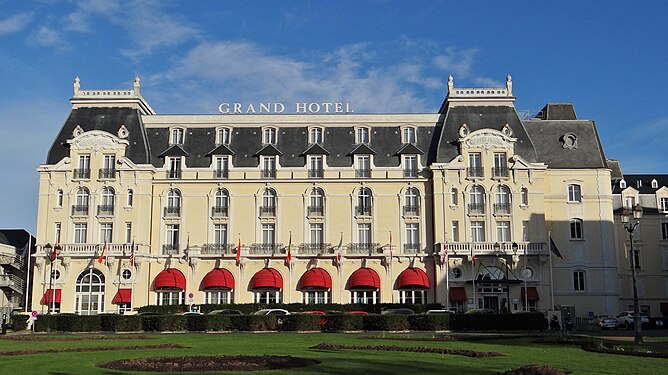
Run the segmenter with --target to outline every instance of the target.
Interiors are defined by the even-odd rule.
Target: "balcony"
[[[470,256],[472,251],[476,256],[505,257],[515,255],[523,257],[525,253],[530,256],[537,255],[548,255],[549,248],[546,243],[534,242],[518,242],[518,250],[516,254],[513,253],[512,248],[512,242],[507,242],[501,243],[499,251],[495,249],[495,243],[487,242],[448,242],[448,254],[451,256]]]
[[[484,171],[482,167],[469,167],[466,169],[467,173],[467,177],[470,178],[480,178],[484,177]]]
[[[275,217],[276,215],[276,207],[274,206],[261,206],[259,209],[259,216],[262,217]]]
[[[24,289],[25,285],[25,281],[20,277],[16,275],[10,274],[0,274],[0,288],[9,288],[13,290],[18,293],[22,294],[26,291]]]
[[[214,178],[217,179],[227,179],[229,174],[229,170],[227,169],[221,169],[217,170],[214,170]]]
[[[87,205],[73,205],[72,208],[72,216],[88,216],[89,206],[89,205],[85,204]]]
[[[404,169],[403,172],[403,177],[406,178],[414,178],[418,176],[418,170],[416,169]]]
[[[249,249],[249,255],[265,255],[286,254],[287,250],[283,248],[282,244],[268,243],[253,243]]]
[[[115,168],[102,168],[100,169],[99,170],[99,179],[115,179],[115,176],[116,172]]]
[[[485,213],[485,204],[483,203],[469,203],[468,208],[469,206],[469,214],[478,215],[486,214]]]
[[[421,247],[419,242],[413,242],[411,243],[405,243],[403,247],[404,253],[409,254],[416,254],[420,252]]]
[[[406,216],[419,216],[420,214],[420,206],[418,205],[404,205],[403,208],[403,215]]]
[[[216,217],[228,217],[228,207],[226,206],[215,206],[211,208],[211,216],[215,218]]]
[[[180,179],[181,177],[181,172],[183,172],[179,169],[175,169],[177,170],[171,170],[167,171],[166,176],[167,174],[166,178],[171,179]]]
[[[97,216],[113,216],[114,214],[114,205],[98,205],[97,210]]]
[[[493,173],[493,178],[508,178],[509,174],[509,171],[507,167],[503,167],[501,168],[494,168],[492,169]]]
[[[357,216],[371,216],[371,206],[356,206],[355,208],[355,212]]]
[[[180,206],[169,206],[164,208],[164,217],[180,217]]]
[[[177,255],[179,252],[179,244],[177,243],[175,244],[163,244],[162,249],[162,254],[165,255]]]
[[[509,215],[510,213],[511,208],[511,204],[509,203],[495,203],[494,206],[494,214],[499,215]]]
[[[356,169],[355,172],[355,177],[358,178],[370,178],[371,174],[371,173],[370,169]]]
[[[308,174],[309,178],[323,178],[324,174],[324,170],[322,169],[309,169]]]
[[[60,256],[80,256],[84,257],[99,256],[104,245],[102,244],[61,244]],[[108,243],[106,254],[110,256],[129,256],[132,251],[132,244],[118,244]],[[141,245],[136,245],[137,247],[141,247]]]
[[[323,217],[324,215],[324,207],[319,205],[315,206],[308,206],[307,209],[307,216],[312,217]]]
[[[74,179],[90,179],[90,169],[75,169],[74,172]]]
[[[300,245],[299,250],[299,254],[315,255],[326,254],[333,254],[334,250],[331,247],[331,243],[306,243]]]
[[[352,243],[347,245],[347,254],[362,254],[366,255],[377,254],[382,254],[382,249],[380,249],[380,245],[377,243]]]
[[[276,177],[276,169],[263,169],[262,168],[261,173],[262,178],[271,179],[277,178]]]
[[[201,254],[206,255],[231,255],[236,254],[237,247],[233,244],[215,243],[211,243],[205,244],[201,247]]]

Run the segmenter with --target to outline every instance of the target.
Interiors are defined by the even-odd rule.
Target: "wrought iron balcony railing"
[[[465,170],[467,170],[467,177],[471,177],[480,178],[484,177],[484,171],[482,167],[469,167]]]
[[[494,178],[507,178],[509,175],[509,171],[507,167],[497,168],[496,167],[492,169]]]
[[[347,253],[350,254],[369,254],[369,255],[378,253],[382,253],[382,249],[380,249],[380,245],[377,243],[352,243],[347,245]]]
[[[170,179],[180,179],[181,177],[181,170],[179,169],[175,169],[177,170],[171,170],[167,171],[167,178]]]
[[[308,206],[307,211],[307,215],[310,217],[320,217],[324,216],[324,207],[319,205],[315,206]]]
[[[200,249],[201,254],[207,255],[211,254],[222,255],[229,255],[236,254],[237,247],[233,244],[217,243],[209,243],[203,245]]]
[[[255,243],[250,246],[249,250],[249,254],[254,255],[266,255],[285,254],[288,249],[284,249],[282,244],[272,243]]]
[[[259,209],[259,213],[260,217],[275,217],[276,215],[276,207],[274,206],[261,206]]]
[[[229,174],[229,170],[227,169],[216,169],[218,170],[214,170],[214,178],[219,179],[227,179]]]
[[[356,206],[355,211],[357,216],[371,216],[371,206]]]
[[[116,171],[115,168],[100,168],[99,171],[99,179],[115,179],[116,175]]]
[[[305,243],[300,245],[299,250],[299,254],[307,254],[311,255],[326,254],[330,254],[334,251],[331,247],[331,243]]]
[[[175,255],[179,253],[179,244],[177,243],[173,243],[171,244],[163,244],[162,249],[162,254],[165,255]]]
[[[419,253],[421,247],[419,242],[413,242],[409,243],[405,243],[404,246],[404,253],[413,254]]]
[[[324,174],[324,170],[322,169],[309,169],[309,177],[312,178],[323,178]]]
[[[413,178],[418,176],[418,170],[416,169],[411,168],[409,169],[404,169],[403,172],[403,177],[406,178]]]
[[[371,170],[369,169],[356,169],[355,172],[355,177],[358,178],[370,178],[371,174]]]
[[[502,214],[509,215],[511,207],[510,203],[495,203],[494,206],[494,213],[497,214]]]
[[[211,216],[214,217],[228,217],[228,206],[213,206],[211,209]]]
[[[276,178],[276,169],[262,169],[261,172],[261,174],[263,178],[272,179]]]
[[[87,205],[73,205],[72,208],[72,216],[87,216],[88,214],[89,209],[89,205],[85,204]]]
[[[404,205],[403,208],[403,212],[404,216],[419,216],[420,214],[420,206],[418,205]]]
[[[180,217],[180,206],[168,206],[164,208],[164,217]]]
[[[98,205],[97,210],[97,215],[100,216],[113,216],[114,214],[114,205]]]
[[[483,203],[469,203],[469,213],[472,214],[484,214],[485,212],[485,204]]]
[[[84,169],[75,169],[74,172],[74,179],[90,179],[90,169],[86,169],[88,168]]]

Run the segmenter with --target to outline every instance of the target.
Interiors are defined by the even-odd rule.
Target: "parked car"
[[[203,315],[202,313],[193,311],[188,311],[190,312],[184,312],[179,315],[189,316],[198,315]]]
[[[291,315],[289,314],[291,313],[284,309],[262,309],[252,313],[255,315],[276,315],[280,316],[287,315]]]
[[[432,309],[434,310],[429,310],[424,313],[426,314],[443,314],[452,313],[452,311],[444,309]]]
[[[369,315],[369,313],[365,311],[354,310],[352,311],[345,311],[344,314],[355,315]]]
[[[593,318],[591,321],[602,329],[617,329],[619,326],[617,319],[609,315],[598,315]]]
[[[213,310],[208,313],[208,315],[243,315],[243,314],[240,310],[230,309],[223,309],[219,310]]]
[[[624,311],[618,314],[616,318],[619,326],[627,329],[631,329],[634,324],[634,311]],[[646,315],[641,313],[641,325],[649,325],[649,319]]]
[[[412,310],[407,308],[397,308],[395,309],[388,309],[381,312],[381,314],[386,315],[411,315],[416,313]]]
[[[311,310],[313,311],[308,311],[300,312],[300,314],[315,315],[326,315],[326,313],[322,311],[316,310]]]
[[[463,314],[495,314],[496,312],[492,309],[469,309]]]

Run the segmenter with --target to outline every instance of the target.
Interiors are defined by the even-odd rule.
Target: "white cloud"
[[[21,13],[11,17],[0,19],[0,35],[14,33],[23,30],[32,19],[32,13]]]
[[[41,26],[32,36],[32,40],[41,45],[51,47],[61,47],[63,46],[60,34],[56,31],[52,29],[45,26]]]

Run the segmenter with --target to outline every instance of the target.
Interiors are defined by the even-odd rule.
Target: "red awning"
[[[256,273],[253,277],[251,281],[251,289],[266,288],[271,288],[282,289],[283,285],[283,279],[280,273],[276,270],[272,268],[264,268]]]
[[[353,272],[348,281],[349,288],[360,287],[370,287],[380,289],[380,279],[377,273],[373,270],[369,268],[361,268]]]
[[[212,288],[225,288],[233,290],[235,285],[234,278],[230,271],[226,269],[220,268],[215,268],[207,273],[203,279],[201,285],[201,289]]]
[[[527,287],[526,292],[526,297],[527,297],[529,301],[537,301],[539,300],[539,296],[536,287]],[[523,302],[525,299],[525,288],[521,286],[521,298]]]
[[[186,281],[184,276],[182,272],[176,269],[172,268],[168,268],[160,272],[156,277],[153,284],[154,289],[161,288],[177,288],[182,290],[186,290]]]
[[[467,301],[467,297],[465,287],[450,287],[449,292],[449,300],[452,301],[460,301],[464,302]]]
[[[54,290],[52,289],[46,289],[48,290],[44,293],[43,297],[40,302],[42,304],[61,303],[61,289],[55,289],[55,302],[54,299]]]
[[[430,284],[427,274],[422,270],[418,268],[407,268],[399,275],[397,285],[398,289],[400,289],[409,286],[415,286],[429,288]]]
[[[331,277],[328,272],[321,268],[311,268],[304,273],[301,278],[300,281],[301,288],[311,287],[315,287],[331,289],[332,285]]]
[[[132,293],[132,289],[126,288],[119,288],[112,301],[113,304],[130,303],[131,301]]]

